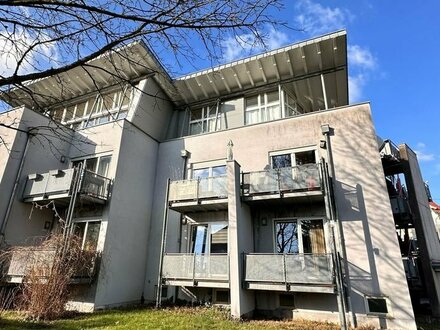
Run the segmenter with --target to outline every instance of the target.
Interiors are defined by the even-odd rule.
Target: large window
[[[217,130],[221,130],[221,113],[220,109],[217,109],[217,105],[213,105],[211,106],[207,106],[200,109],[195,110],[191,111],[190,116],[190,124],[189,128],[190,132],[190,135],[216,131]],[[218,105],[219,107],[222,105]]]
[[[82,163],[85,169],[92,172],[105,177],[108,175],[109,168],[111,160],[111,155],[104,155],[106,156],[96,157],[72,161],[72,167],[75,167]]]
[[[289,167],[300,165],[311,164],[316,164],[316,152],[313,148],[312,150],[281,152],[271,153],[271,165],[273,169]]]
[[[279,95],[279,90],[271,92],[258,95],[246,98],[245,120],[245,124],[251,124],[273,120],[281,118],[281,113]]]
[[[101,223],[100,221],[83,221],[81,222],[75,222],[73,228],[73,234],[79,238],[80,240],[82,250],[91,251],[96,251],[98,242],[99,234]]]
[[[223,253],[227,253],[228,227],[226,223],[214,223],[208,224],[193,225],[191,231],[191,253],[200,254]]]
[[[274,225],[275,235],[275,253],[292,253],[296,254],[298,253],[317,254],[326,252],[323,224],[323,220],[300,220],[297,219],[293,220],[277,220]]]
[[[133,88],[131,86],[108,93],[98,94],[80,102],[72,104],[66,107],[52,110],[48,113],[53,119],[61,122],[74,129],[78,129],[93,126],[111,121],[125,118],[127,114],[129,105],[133,92]]]

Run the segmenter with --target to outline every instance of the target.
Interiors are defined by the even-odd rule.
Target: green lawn
[[[303,329],[330,330],[339,329],[336,325],[328,323],[323,323],[304,321],[258,321],[240,322],[228,319],[227,312],[213,308],[174,308],[158,310],[143,308],[138,309],[122,310],[112,310],[81,315],[73,318],[60,320],[49,322],[36,322],[24,321],[22,316],[13,312],[8,312],[0,314],[0,329],[4,330],[19,329],[52,329],[56,330],[85,329],[203,329],[292,329],[296,330]]]

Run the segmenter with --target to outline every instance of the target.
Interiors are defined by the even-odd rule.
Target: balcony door
[[[191,253],[202,255],[203,254],[209,254],[228,253],[228,246],[227,242],[228,238],[228,227],[227,223],[212,223],[208,224],[191,225],[191,244],[190,249]]]

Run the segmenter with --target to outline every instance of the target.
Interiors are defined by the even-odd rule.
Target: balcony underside
[[[313,284],[283,283],[258,282],[257,282],[246,281],[244,286],[248,289],[253,290],[277,291],[284,292],[295,292],[318,293],[324,293],[335,294],[335,286],[330,283],[325,285],[320,283],[321,284]]]
[[[69,192],[63,192],[59,193],[50,194],[42,195],[38,195],[28,196],[23,198],[23,202],[27,202],[29,203],[33,202],[48,201],[54,201],[55,204],[61,206],[66,206],[70,203],[71,197]],[[104,205],[107,201],[105,200],[89,194],[79,194],[77,201],[83,204],[89,205],[98,204]]]
[[[311,191],[293,192],[289,192],[279,193],[277,192],[248,195],[242,196],[242,200],[245,202],[252,203],[273,201],[275,202],[279,201],[283,201],[289,203],[319,202],[324,201],[324,196],[322,190],[313,190]]]
[[[179,202],[170,202],[170,209],[181,213],[198,212],[214,211],[227,210],[228,208],[228,198],[216,198],[214,199],[210,199],[190,200]]]
[[[217,288],[229,288],[229,281],[222,281],[216,280],[202,279],[198,280],[186,279],[164,279],[164,284],[166,285],[175,286],[196,287]]]

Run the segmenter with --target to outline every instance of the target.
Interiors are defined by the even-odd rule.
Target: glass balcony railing
[[[242,192],[243,196],[247,196],[259,194],[266,194],[290,192],[320,190],[321,188],[321,181],[319,168],[319,164],[308,164],[298,166],[275,169],[271,169],[262,171],[243,173],[242,184]]]
[[[54,249],[44,249],[33,246],[28,247],[22,247],[5,253],[1,263],[1,276],[8,281],[15,282],[28,275],[32,272],[35,275],[42,278],[46,278],[50,276],[53,269],[54,262],[57,256],[57,251]],[[75,269],[73,271],[73,278],[85,278],[92,279],[96,272],[96,265],[98,258],[98,253],[95,251],[82,251],[81,257],[82,262],[75,265]]]
[[[223,198],[227,198],[227,185],[226,176],[219,176],[215,177],[211,177],[195,179],[174,181],[170,182],[169,193],[169,202],[178,202],[204,199]]]
[[[229,269],[228,254],[205,254],[183,253],[169,253],[164,256],[163,265],[163,274],[162,278],[165,280],[189,280],[194,282],[201,281],[220,281],[224,282],[229,280]]]
[[[262,282],[276,284],[285,284],[312,285],[312,284],[325,285],[333,284],[333,264],[331,254],[245,254],[245,281],[250,282]]]

